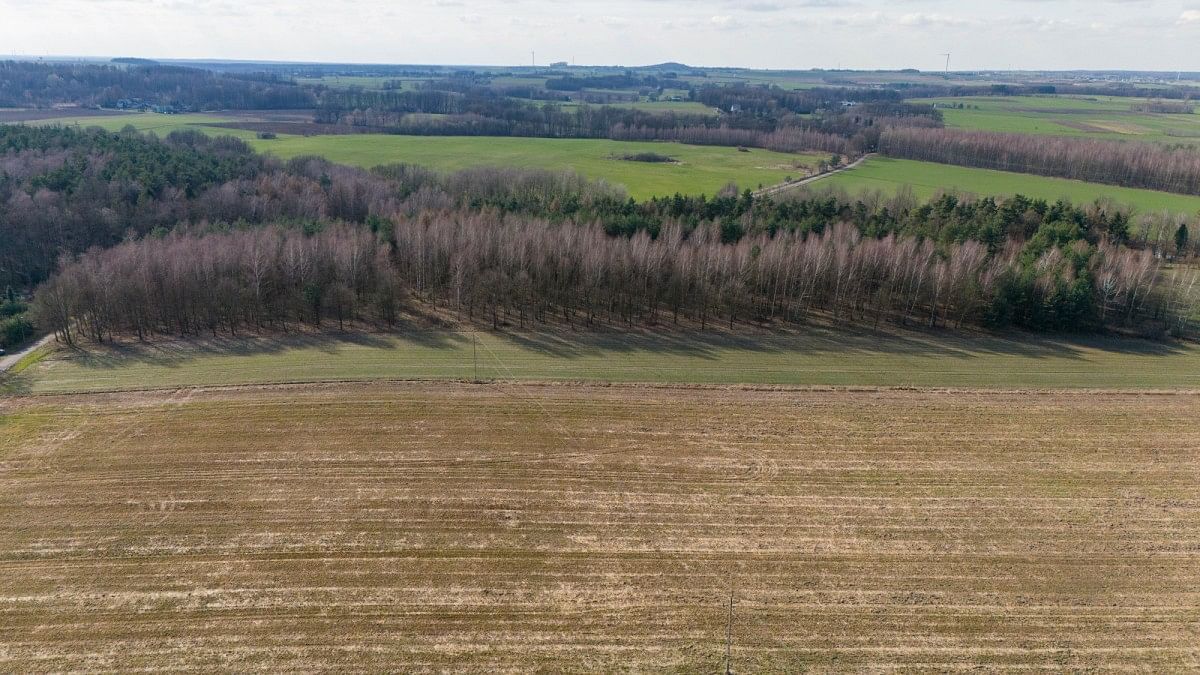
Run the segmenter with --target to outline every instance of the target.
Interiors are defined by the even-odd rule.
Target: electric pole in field
[[[479,381],[478,361],[477,354],[477,340],[476,333],[472,330],[473,361],[474,363],[474,380],[477,384]]]
[[[731,583],[729,602],[729,608],[727,626],[725,662],[725,675],[733,675],[731,655],[733,639],[734,603],[734,589]]]

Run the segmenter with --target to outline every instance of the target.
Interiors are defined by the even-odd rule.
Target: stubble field
[[[51,670],[395,668],[494,671],[669,670],[722,673],[732,589],[733,668],[736,672],[915,669],[1135,669],[1167,673],[1200,667],[1200,398],[1196,395],[763,390],[640,386],[401,384],[365,383],[6,398],[0,406],[0,669],[24,672]]]

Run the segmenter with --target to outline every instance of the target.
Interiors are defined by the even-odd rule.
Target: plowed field
[[[802,391],[566,385],[341,384],[0,399],[0,670],[284,669],[651,670],[723,672],[728,629],[736,672],[909,669],[1137,669],[1165,672],[1200,668],[1200,397],[1191,394],[999,393],[912,391]]]

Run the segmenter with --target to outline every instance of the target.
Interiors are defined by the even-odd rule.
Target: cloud
[[[737,27],[740,25],[737,19],[730,15],[715,15],[710,18],[710,24],[715,27],[723,29],[732,29]]]
[[[869,68],[940,67],[938,52],[954,51],[956,68],[982,68],[1172,70],[1196,65],[1195,41],[1183,38],[1200,29],[1200,0],[785,0],[358,0],[0,0],[0,42],[7,53],[119,56],[134,50],[143,56],[165,58],[234,58],[342,62],[515,64],[528,62],[528,53],[576,55],[578,62],[616,65],[678,61],[704,66],[739,66],[802,69],[850,65]]]
[[[900,17],[899,24],[903,26],[936,27],[960,27],[977,25],[979,21],[935,13],[931,14],[921,13],[909,13]]]

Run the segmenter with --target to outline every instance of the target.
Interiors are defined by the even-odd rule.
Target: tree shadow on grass
[[[347,332],[343,333],[301,333],[257,335],[238,337],[195,338],[164,341],[107,343],[103,345],[88,344],[75,347],[71,353],[71,359],[81,367],[95,369],[112,369],[135,363],[145,364],[168,368],[180,368],[199,358],[267,356],[298,350],[307,350],[333,357],[345,346],[384,350],[395,349],[398,341],[416,344],[431,349],[448,348],[467,340],[464,336],[448,331],[413,331],[390,333]]]
[[[621,332],[525,331],[492,333],[522,349],[552,357],[569,359],[637,352],[645,352],[715,361],[733,352],[815,355],[845,355],[918,357],[977,358],[985,356],[1005,356],[1035,359],[1086,360],[1096,352],[1143,356],[1168,356],[1182,354],[1189,350],[1185,343],[1105,336],[1050,336],[1016,332],[1002,333],[963,333],[921,329],[879,330],[856,328],[807,327],[783,332],[749,334],[714,331],[661,331],[636,330]]]
[[[265,356],[305,349],[334,359],[344,347],[402,351],[405,345],[430,350],[460,351],[471,348],[474,332],[481,340],[506,342],[524,352],[554,359],[620,359],[623,355],[646,354],[679,357],[715,363],[739,353],[769,355],[779,358],[844,356],[851,362],[855,357],[940,358],[969,360],[985,357],[1008,357],[1086,362],[1105,352],[1120,355],[1162,357],[1183,354],[1195,349],[1184,343],[1104,336],[1051,336],[1022,333],[967,333],[936,330],[904,329],[873,330],[864,328],[813,326],[778,331],[668,330],[640,329],[621,331],[575,331],[564,329],[534,331],[449,329],[428,329],[429,323],[401,323],[391,332],[315,332],[184,339],[143,343],[123,342],[101,345],[87,344],[72,351],[71,360],[85,369],[107,370],[137,363],[177,369],[199,358]]]

